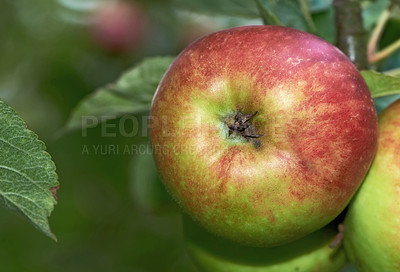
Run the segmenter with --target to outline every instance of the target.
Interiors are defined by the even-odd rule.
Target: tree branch
[[[380,61],[389,56],[397,50],[400,49],[400,38],[391,44],[380,51],[376,52],[378,46],[379,40],[384,30],[385,26],[391,15],[391,11],[394,7],[394,5],[390,4],[387,9],[383,11],[375,27],[368,43],[368,49],[367,53],[368,57],[368,61],[371,63],[375,63]]]
[[[367,58],[367,39],[366,32],[363,25],[362,12],[359,0],[334,0],[333,3],[336,15],[337,37],[337,45],[350,59],[357,67],[359,69],[367,69],[369,65]]]

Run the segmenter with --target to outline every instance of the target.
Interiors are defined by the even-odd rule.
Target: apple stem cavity
[[[235,115],[228,117],[225,122],[229,129],[228,137],[233,134],[242,137],[247,141],[253,143],[256,148],[259,148],[261,145],[260,141],[257,139],[265,135],[258,134],[254,126],[250,121],[258,112],[252,113],[244,114],[239,111],[236,111]]]

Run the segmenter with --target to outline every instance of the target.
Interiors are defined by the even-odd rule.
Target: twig
[[[363,25],[361,3],[357,0],[334,0],[333,3],[336,15],[337,37],[337,45],[350,59],[357,67],[359,69],[367,69],[369,65],[367,58],[367,52],[366,43],[367,39],[365,30]]]
[[[389,5],[389,7],[383,11],[371,35],[370,39],[368,43],[368,59],[369,63],[375,63],[380,61],[389,56],[397,50],[400,49],[400,38],[391,44],[380,51],[376,52],[377,47],[381,36],[384,30],[384,28],[391,15],[391,10],[394,5]]]

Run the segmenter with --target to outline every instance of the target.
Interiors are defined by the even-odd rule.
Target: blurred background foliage
[[[127,0],[119,7],[110,1],[102,0],[0,0],[0,97],[17,111],[27,124],[46,144],[56,164],[61,187],[58,193],[59,202],[50,218],[50,224],[59,241],[55,243],[48,239],[19,217],[3,209],[0,214],[0,271],[124,271],[187,272],[196,271],[184,249],[179,212],[162,187],[150,155],[135,150],[127,154],[117,153],[105,148],[112,146],[147,146],[148,142],[145,125],[139,124],[140,132],[134,137],[125,137],[119,133],[105,138],[100,126],[83,131],[77,130],[66,133],[63,129],[72,111],[82,99],[95,90],[114,81],[124,72],[148,56],[175,56],[194,39],[211,32],[233,26],[263,23],[255,1],[225,0]],[[278,20],[286,25],[314,32],[330,42],[335,43],[335,17],[333,8],[330,0],[310,0],[306,11],[298,7],[299,1],[264,1],[259,2],[273,12]],[[370,32],[389,1],[384,0],[362,2],[365,29]],[[400,13],[390,19],[381,38],[380,46],[384,47],[400,37]],[[386,71],[400,67],[400,51],[376,64],[373,68],[379,71]],[[394,98],[390,97],[375,101],[379,109],[386,107]],[[93,152],[93,145],[101,148],[102,154]],[[107,122],[118,127],[119,118]],[[85,146],[91,150],[89,154],[82,152]]]

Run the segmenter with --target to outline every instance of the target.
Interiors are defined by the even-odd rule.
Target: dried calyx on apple
[[[244,114],[237,110],[236,113],[227,117],[223,118],[224,122],[227,126],[229,130],[228,132],[228,136],[236,136],[243,137],[247,141],[253,143],[256,148],[260,148],[261,144],[257,139],[263,136],[263,135],[257,133],[254,125],[249,121],[259,112]]]

